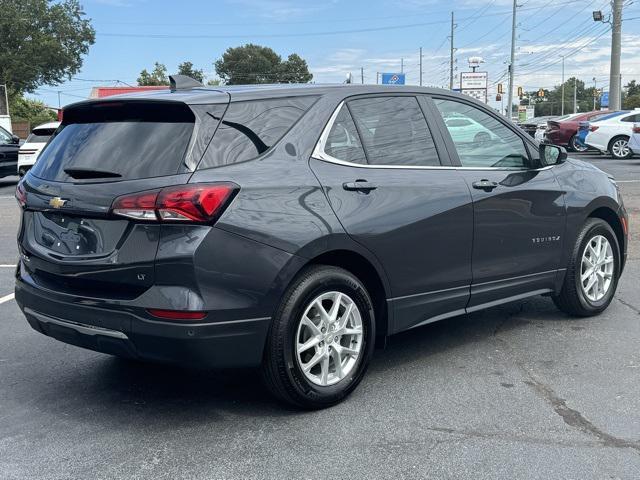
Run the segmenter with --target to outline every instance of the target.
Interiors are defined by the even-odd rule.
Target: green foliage
[[[165,65],[155,61],[154,68],[150,74],[146,69],[142,70],[137,80],[139,86],[154,86],[169,85],[169,80],[167,74],[167,69]]]
[[[199,69],[193,69],[193,62],[186,61],[178,65],[178,74],[185,75],[190,77],[202,83],[204,82],[204,75],[203,70]]]
[[[220,86],[221,84],[221,80],[219,79],[211,79],[207,81],[206,85],[209,86]]]
[[[585,82],[574,77],[570,77],[564,84],[564,114],[574,113],[574,84],[576,88],[577,112],[585,112],[593,110],[594,104],[594,87],[586,87]],[[562,85],[558,85],[551,89],[544,89],[545,94],[544,97],[538,97],[538,90],[525,92],[525,96],[520,105],[535,105],[535,116],[560,115],[562,111]],[[596,98],[596,109],[600,108],[598,95]]]
[[[291,54],[285,62],[276,52],[270,48],[252,44],[247,45],[227,49],[221,59],[217,60],[214,65],[217,74],[227,85],[242,84],[285,83],[307,83],[313,78],[305,61],[298,54]]]
[[[28,99],[21,96],[13,96],[10,105],[10,111],[13,121],[27,121],[31,123],[32,128],[41,124],[57,120],[57,114],[52,110],[46,107],[44,103],[38,100]]]
[[[636,84],[636,80],[632,80],[624,87],[624,91],[627,96],[635,96],[640,94],[640,84]]]
[[[623,108],[632,110],[630,109],[640,108],[640,93],[636,93],[632,95],[627,95],[624,99],[623,104]]]
[[[62,0],[54,2],[50,0],[0,0],[0,83],[7,85],[9,93],[12,97],[19,96],[24,92],[31,92],[41,85],[52,85],[57,84],[77,73],[82,65],[83,58],[95,40],[95,32],[77,0]]]

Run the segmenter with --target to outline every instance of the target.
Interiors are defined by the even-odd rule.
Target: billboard
[[[382,73],[382,84],[405,85],[405,73]]]
[[[601,94],[600,101],[600,106],[603,107],[608,107],[609,105],[609,92],[604,92]]]
[[[468,95],[482,102],[487,103],[488,72],[462,72],[461,74],[460,81],[461,93]]]

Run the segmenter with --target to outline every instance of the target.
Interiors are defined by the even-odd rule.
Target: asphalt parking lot
[[[59,343],[31,330],[11,298],[18,210],[13,195],[16,179],[0,179],[0,479],[99,478],[432,478],[471,479],[640,479],[640,228],[640,158],[617,162],[590,153],[579,156],[617,176],[630,214],[631,238],[628,263],[615,300],[603,315],[588,319],[572,319],[558,312],[550,299],[541,297],[434,324],[393,337],[385,350],[378,351],[363,383],[347,401],[329,410],[307,413],[286,409],[269,397],[252,371],[204,372],[126,361]]]

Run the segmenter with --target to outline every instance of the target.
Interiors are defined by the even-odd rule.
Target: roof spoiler
[[[188,76],[184,75],[169,75],[170,87],[171,91],[188,90],[195,88],[204,87],[202,83]]]

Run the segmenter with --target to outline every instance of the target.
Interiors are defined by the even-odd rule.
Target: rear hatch
[[[160,224],[143,215],[137,218],[139,205],[124,211],[125,216],[114,214],[112,207],[117,199],[130,198],[139,192],[159,191],[164,187],[187,184],[205,146],[196,133],[201,129],[215,129],[220,116],[207,115],[181,102],[142,100],[112,101],[82,103],[65,110],[63,124],[39,157],[38,161],[18,187],[17,198],[23,205],[23,221],[19,236],[23,277],[44,288],[81,296],[120,299],[131,299],[141,294],[154,283],[154,262],[160,235]]]

